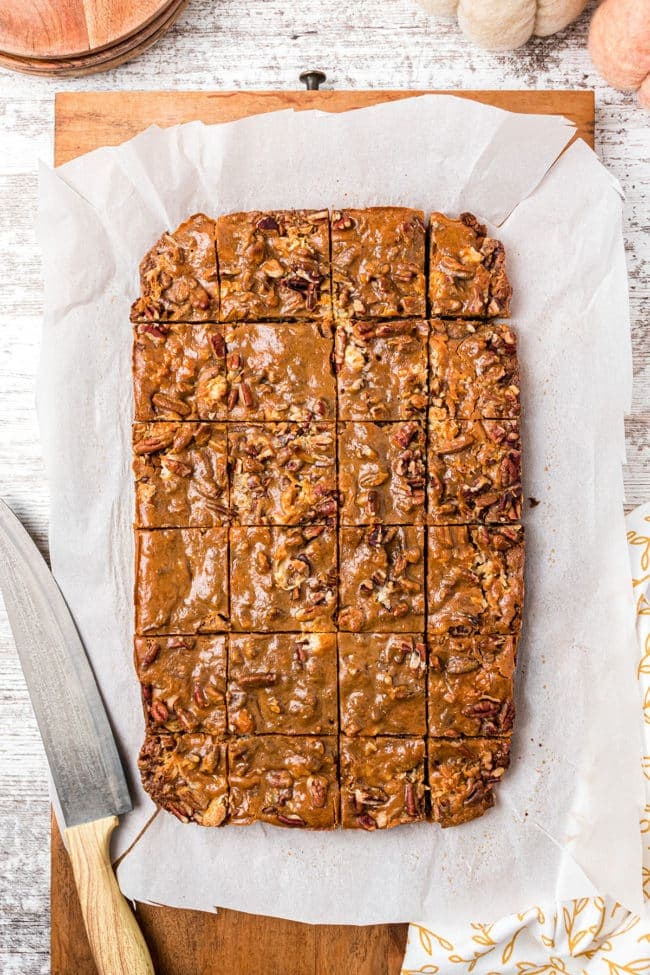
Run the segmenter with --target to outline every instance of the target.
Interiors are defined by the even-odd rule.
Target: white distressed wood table
[[[626,194],[625,221],[633,327],[635,388],[633,411],[627,422],[626,506],[631,507],[650,499],[650,343],[648,339],[650,276],[648,182],[650,155],[650,116],[639,109],[632,96],[619,94],[604,85],[592,68],[585,46],[592,4],[580,20],[555,38],[536,40],[519,51],[503,54],[482,53],[465,40],[453,22],[433,20],[412,0],[322,0],[317,4],[292,5],[282,0],[192,0],[180,21],[154,49],[118,70],[86,79],[51,82],[0,71],[0,256],[4,270],[0,276],[0,493],[20,516],[45,552],[47,528],[47,486],[41,460],[34,399],[34,379],[39,347],[42,292],[39,250],[35,235],[38,160],[52,161],[53,93],[62,89],[257,88],[297,88],[299,71],[319,67],[328,73],[328,88],[596,88],[596,142],[599,156],[621,183]],[[0,974],[33,975],[49,971],[48,869],[49,809],[45,760],[4,612],[0,610]]]

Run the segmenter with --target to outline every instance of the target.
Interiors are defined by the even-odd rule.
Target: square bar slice
[[[340,737],[340,752],[341,821],[343,828],[384,829],[425,819],[425,742],[420,738],[350,738]]]
[[[443,827],[456,826],[482,816],[495,802],[495,788],[509,766],[510,748],[510,739],[474,738],[459,740],[428,739],[428,754],[429,783],[432,819]]]
[[[341,722],[341,731],[350,736],[404,735],[424,735],[426,731],[425,685],[426,663],[426,650],[423,635],[366,633],[362,634],[342,633],[338,637],[339,655],[339,691]]]
[[[428,523],[436,525],[479,523],[510,523],[520,521],[522,505],[521,470],[521,444],[518,420],[460,420],[431,418],[429,422],[428,453]]]
[[[316,829],[334,829],[338,823],[339,795],[337,776],[337,737],[309,737],[282,735],[270,735],[240,739],[229,744],[230,822],[234,825],[243,825],[261,821],[277,826]]]
[[[382,524],[420,524],[424,522],[425,506],[425,433],[423,424],[413,421],[392,423],[339,423],[338,461],[339,465],[339,485],[341,496],[341,523],[348,526]]]
[[[340,530],[340,610],[338,620],[340,630],[352,632],[409,632],[420,633],[424,628],[424,529],[419,527],[405,527],[376,525],[370,528],[344,528]]]
[[[199,733],[176,734],[155,732],[148,732],[145,738],[138,761],[143,787],[157,805],[172,813],[183,823],[194,822],[206,827],[219,826],[226,820],[228,809],[227,758],[226,743],[210,735]]]
[[[228,579],[227,568],[228,530],[224,528],[192,528],[163,530],[136,530],[136,581],[135,585],[136,631],[139,635],[211,633],[228,631]]]
[[[427,403],[427,353],[428,327],[425,321],[417,319],[400,319],[388,321],[352,321],[336,326],[335,353],[339,403],[339,419],[344,420],[403,420],[424,417]]]
[[[238,735],[279,733],[305,735],[312,734],[336,734],[338,729],[336,680],[337,676],[337,657],[336,636],[332,633],[304,634],[248,634],[231,636],[229,646],[228,691],[228,716],[230,733]]]
[[[332,278],[334,314],[337,319],[358,318],[387,318],[424,316],[426,312],[425,257],[425,236],[424,215],[422,211],[399,207],[371,207],[364,209],[347,209],[333,212],[331,228],[332,248]]]
[[[134,329],[133,360],[133,383],[135,407],[135,420],[140,421],[165,420],[217,420],[226,418],[226,380],[225,345],[221,328],[217,325],[160,324],[137,324]]]
[[[135,638],[135,663],[142,690],[143,704],[148,725],[154,730],[164,730],[173,732],[200,731],[222,736],[226,731],[226,636],[199,637],[187,636]]]
[[[334,523],[337,511],[336,444],[334,423],[307,422],[301,423],[280,422],[260,424],[230,423],[228,430],[228,444],[232,476],[232,497],[234,521],[243,525],[260,525],[269,524],[290,526],[318,522]]]
[[[520,416],[520,383],[516,336],[508,324],[496,322],[484,323],[460,320],[442,321],[438,319],[431,322],[429,346],[429,400],[432,413],[441,417],[448,416],[458,419],[490,418],[515,419]]]
[[[228,394],[228,418],[234,420],[259,421],[278,421],[333,420],[336,416],[336,387],[333,369],[333,329],[330,322],[318,322],[259,324],[243,324],[228,327],[226,331]]]
[[[264,632],[290,631],[331,632],[335,630],[337,563],[336,533],[326,526],[314,525],[301,528],[233,527],[230,531],[230,562],[232,627],[235,631]]]
[[[440,213],[432,213],[430,218],[429,293],[431,315],[478,318],[509,317],[512,290],[505,270],[505,251],[501,242],[487,235],[487,229],[472,213],[462,213],[458,219],[452,219]]]
[[[428,528],[428,557],[427,580],[428,608],[428,632],[433,635],[465,636],[476,633],[518,636],[520,631],[524,590],[524,535],[522,526],[514,525],[506,527],[466,526],[432,527]]]
[[[179,321],[185,322],[218,321],[219,302],[214,220],[202,214],[195,214],[183,223],[173,233],[165,232],[145,256],[140,265],[141,296],[132,304],[131,321],[138,322]]]
[[[138,527],[153,528],[180,527],[210,527],[225,524],[229,519],[229,499],[226,430],[225,426],[213,423],[199,423],[154,422],[135,424],[133,428],[134,471],[136,499],[136,523]]]
[[[513,680],[516,658],[517,641],[511,636],[481,636],[461,638],[430,638],[429,643],[428,701],[429,733],[435,737],[492,737],[511,734],[514,720]]]
[[[283,210],[267,212],[234,213],[218,218],[216,231],[219,263],[221,302],[221,321],[256,321],[270,319],[331,317],[328,210]]]

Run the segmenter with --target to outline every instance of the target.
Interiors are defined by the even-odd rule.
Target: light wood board
[[[367,927],[315,926],[223,910],[216,915],[137,904],[137,913],[152,954],[158,975],[319,975],[399,975],[408,926],[402,924]],[[56,95],[55,126],[55,164],[61,164],[100,146],[119,144],[152,124],[164,126],[195,120],[213,123],[229,121],[249,115],[289,108],[343,111],[429,92],[375,90],[370,91],[180,92],[67,92]],[[54,820],[52,834],[51,935],[51,975],[95,975],[76,897],[69,862]],[[451,93],[517,112],[563,115],[577,124],[577,135],[594,147],[594,97],[592,91],[465,91]]]

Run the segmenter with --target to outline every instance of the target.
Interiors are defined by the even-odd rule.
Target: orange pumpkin
[[[594,65],[612,87],[623,90],[637,90],[640,104],[650,109],[650,0],[605,0],[594,15],[589,34],[589,49]]]

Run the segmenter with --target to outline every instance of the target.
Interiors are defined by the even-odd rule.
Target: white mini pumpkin
[[[502,50],[516,48],[524,44],[533,36],[548,36],[561,30],[574,20],[587,5],[588,0],[419,0],[425,9],[435,15],[450,17],[457,14],[459,24],[466,36],[480,46],[489,50]]]

